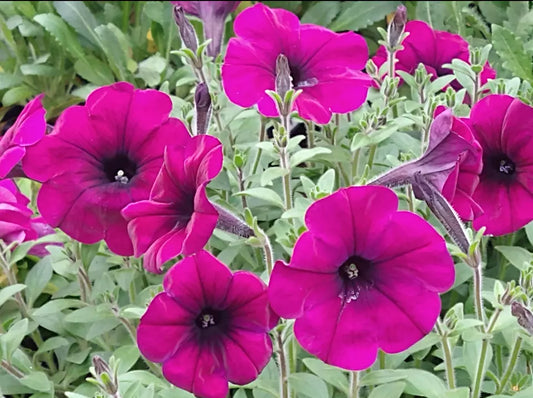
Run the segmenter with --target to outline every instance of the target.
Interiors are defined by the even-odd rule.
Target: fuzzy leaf
[[[359,30],[373,24],[373,23],[382,19],[388,14],[394,11],[401,2],[395,1],[381,1],[377,2],[357,1],[349,2],[343,4],[343,9],[338,18],[331,23],[330,28],[335,31],[354,30]]]
[[[517,38],[514,33],[507,29],[498,25],[492,25],[492,38],[495,51],[499,55],[503,62],[503,67],[522,79],[532,82],[533,80],[533,74],[531,66],[531,57],[525,53],[522,41]]]
[[[40,14],[35,16],[34,20],[42,26],[52,35],[62,48],[63,48],[71,54],[73,58],[78,59],[83,58],[85,55],[78,39],[75,35],[69,28],[62,18],[54,14],[49,13],[47,14]]]

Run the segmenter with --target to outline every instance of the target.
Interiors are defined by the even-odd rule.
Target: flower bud
[[[178,25],[180,36],[184,45],[195,53],[198,48],[198,40],[194,28],[184,14],[183,8],[179,6],[174,6],[174,18],[177,25]]]
[[[99,356],[95,355],[92,359],[93,368],[91,368],[91,372],[95,379],[89,379],[100,387],[103,391],[111,395],[117,394],[118,390],[118,382],[116,378],[116,373],[112,371],[109,365]]]
[[[287,57],[283,54],[279,54],[276,60],[276,71],[275,90],[280,96],[284,101],[285,95],[292,87],[292,78],[290,73],[290,69]]]
[[[373,59],[369,59],[366,64],[366,71],[370,76],[374,76],[377,75],[378,71],[378,69],[376,65],[372,60]]]
[[[389,48],[395,48],[400,42],[401,37],[404,31],[405,26],[407,19],[407,8],[403,5],[399,5],[397,9],[391,22],[388,26],[387,33],[387,40]]]
[[[512,315],[516,317],[519,324],[521,326],[525,329],[531,334],[533,335],[533,315],[530,310],[525,307],[519,302],[516,301],[511,304],[511,311]]]
[[[197,135],[202,134],[206,134],[208,129],[209,124],[211,115],[211,106],[212,102],[208,87],[204,82],[198,84],[196,88],[194,100],[195,104],[195,116],[196,120],[195,127]]]

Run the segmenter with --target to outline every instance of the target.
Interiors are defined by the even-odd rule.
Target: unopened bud
[[[183,9],[179,6],[174,6],[174,17],[175,21],[178,26],[180,36],[184,45],[195,53],[198,48],[198,40],[194,28],[190,22],[185,16]]]
[[[519,302],[516,301],[511,304],[511,311],[512,315],[516,317],[519,324],[521,326],[525,329],[531,334],[533,335],[533,315],[530,310],[525,307]]]
[[[95,355],[92,359],[93,369],[91,369],[91,372],[96,379],[90,379],[94,382],[104,391],[109,394],[114,395],[118,390],[118,382],[116,379],[116,375],[111,369],[107,363],[99,356]]]
[[[275,90],[280,96],[283,101],[285,99],[285,95],[292,87],[292,80],[288,60],[286,56],[282,54],[279,54],[276,60],[276,71]]]
[[[196,122],[195,126],[197,135],[202,134],[206,134],[208,129],[209,124],[211,115],[211,98],[208,87],[204,82],[198,84],[197,88],[196,88],[194,100],[195,100],[195,112]]]
[[[403,5],[399,5],[397,8],[393,19],[389,25],[387,31],[387,40],[388,44],[391,49],[396,47],[399,43],[404,30],[407,19],[407,8]]]
[[[366,72],[371,76],[377,75],[378,71],[378,69],[376,65],[372,60],[373,59],[369,59],[366,64]]]

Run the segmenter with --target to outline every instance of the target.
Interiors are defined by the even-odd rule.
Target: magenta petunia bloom
[[[279,320],[269,307],[266,285],[256,276],[248,271],[231,272],[226,266],[208,252],[201,251],[184,259],[172,267],[166,275],[163,283],[164,291],[155,297],[142,317],[138,328],[137,339],[140,351],[150,361],[163,363],[163,375],[171,383],[202,398],[225,398],[228,392],[228,381],[237,384],[246,384],[254,380],[267,364],[272,354],[272,344],[267,333]]]
[[[428,147],[423,155],[418,159],[401,165],[372,180],[369,184],[376,185],[383,185],[391,187],[407,184],[412,184],[415,195],[419,200],[424,198],[416,182],[416,174],[424,175],[424,180],[432,184],[449,202],[463,220],[471,220],[482,213],[480,206],[473,200],[472,195],[479,181],[479,177],[482,167],[482,151],[480,145],[475,139],[468,125],[460,119],[453,116],[450,110],[440,105],[435,112],[436,116],[430,128],[430,138]]]
[[[479,205],[473,198],[473,194],[479,182],[479,176],[483,167],[482,158],[482,150],[480,145],[474,136],[471,130],[465,121],[453,116],[451,126],[449,126],[450,134],[460,138],[456,148],[463,148],[458,157],[456,163],[451,172],[444,182],[441,191],[443,195],[450,203],[459,216],[464,220],[470,221],[481,215],[483,211]],[[448,111],[443,107],[439,107],[436,111],[437,115]],[[434,157],[444,156],[445,152],[435,151]],[[430,147],[434,138],[430,136]]]
[[[15,183],[10,179],[0,180],[0,240],[3,240],[6,245],[14,242],[20,243],[36,239],[54,233],[53,229],[45,223],[41,217],[32,218],[34,212],[26,206],[31,202],[28,198],[19,191]],[[29,252],[30,254],[42,257],[48,254],[45,246],[50,243],[35,245]]]
[[[453,74],[453,71],[447,68],[443,68],[443,65],[449,63],[454,59],[459,59],[469,63],[469,46],[467,41],[463,39],[460,35],[432,29],[426,22],[415,20],[407,22],[405,29],[409,34],[402,43],[404,49],[397,52],[396,55],[397,61],[395,65],[396,70],[400,70],[412,74],[420,63],[424,64],[427,72],[432,74],[434,79],[441,76]],[[481,85],[485,84],[490,79],[494,79],[496,75],[495,70],[491,68],[487,61],[480,75]],[[384,46],[380,46],[372,60],[379,67],[387,61],[387,52]],[[456,91],[462,88],[458,81],[454,80],[451,85]]]
[[[259,112],[266,116],[273,117],[279,114],[274,101],[264,90],[275,90],[276,60],[281,53],[287,57],[291,73],[293,88],[303,90],[295,102],[295,108],[302,118],[326,125],[330,121],[332,113],[346,113],[357,109],[366,99],[371,80],[369,76],[362,72],[368,58],[367,46],[363,37],[352,32],[338,34],[320,26],[309,24],[300,24],[297,16],[290,12],[282,9],[272,9],[259,3],[242,11],[235,20],[234,29],[237,37],[230,39],[222,70],[223,87],[229,99],[234,103],[243,107],[249,107],[257,104]]]
[[[439,294],[452,286],[454,279],[454,265],[443,239],[431,225],[414,213],[397,210],[398,200],[394,192],[386,187],[374,186],[344,188],[312,204],[306,213],[305,220],[308,229],[297,240],[290,263],[276,262],[269,285],[269,297],[273,310],[284,318],[295,318],[294,332],[299,343],[308,351],[327,363],[351,370],[360,370],[371,366],[376,358],[378,348],[388,353],[396,353],[406,349],[427,334],[433,327],[441,308]]]
[[[26,175],[43,183],[38,195],[37,202],[40,213],[49,225],[60,228],[73,238],[83,243],[91,244],[104,239],[112,251],[120,255],[133,255],[133,248],[127,229],[127,224],[120,212],[127,204],[148,198],[150,190],[163,162],[164,149],[167,145],[187,142],[191,138],[182,122],[169,116],[172,106],[170,98],[164,93],[154,90],[137,90],[129,83],[122,82],[100,88],[90,94],[84,106],[73,106],[65,110],[58,119],[52,133],[27,150],[28,154],[24,159],[23,166]]]
[[[144,267],[151,272],[161,272],[162,264],[180,254],[188,255],[203,249],[218,222],[218,212],[208,199],[206,193],[206,185],[221,171],[223,159],[222,145],[216,137],[204,135],[194,137],[184,145],[167,147],[164,158],[164,163],[150,194],[150,199],[130,204],[122,210],[122,214],[128,222],[128,230],[134,246],[135,256],[144,255]]]
[[[474,219],[473,226],[477,229],[485,225],[487,234],[500,235],[514,232],[533,220],[533,144],[531,137],[533,130],[533,108],[517,99],[506,95],[498,95],[494,94],[486,97],[473,106],[470,117],[468,121],[475,137],[479,142],[483,150],[483,168],[478,186],[474,193],[473,198],[482,208],[485,213]]]
[[[172,4],[182,7],[186,13],[197,17],[203,21],[204,40],[211,39],[211,41],[208,45],[206,53],[210,56],[215,57],[220,53],[224,34],[226,19],[238,6],[241,1],[171,1]]]
[[[44,137],[46,130],[45,110],[42,106],[41,101],[44,93],[36,97],[27,104],[22,111],[13,125],[7,131],[5,135],[0,137],[0,179],[5,178],[21,160],[25,155],[27,147],[36,143]]]

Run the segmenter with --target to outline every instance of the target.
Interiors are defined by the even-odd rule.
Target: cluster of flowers
[[[229,383],[246,384],[255,379],[272,356],[272,343],[268,334],[281,317],[295,320],[295,337],[306,350],[328,363],[350,370],[365,369],[373,364],[379,349],[391,354],[407,349],[432,329],[441,309],[439,294],[450,288],[454,280],[454,266],[444,240],[430,224],[414,213],[398,210],[397,194],[385,186],[345,187],[311,205],[304,216],[307,230],[298,238],[289,264],[277,261],[268,285],[249,271],[232,272],[204,248],[219,220],[219,209],[208,200],[205,186],[221,171],[223,158],[221,141],[209,135],[192,136],[180,120],[170,117],[171,98],[156,90],[136,90],[130,83],[121,82],[92,91],[84,105],[70,107],[63,112],[48,135],[40,96],[29,103],[16,122],[0,140],[0,178],[24,175],[42,183],[36,202],[42,218],[33,218],[27,201],[8,178],[0,182],[0,238],[7,242],[21,242],[49,232],[43,225],[59,228],[75,240],[89,244],[104,240],[114,254],[142,256],[146,270],[161,273],[163,264],[181,254],[186,256],[166,273],[162,292],[153,299],[138,328],[138,347],[149,360],[163,363],[163,374],[172,383],[202,397],[225,397]],[[422,189],[411,176],[420,176],[446,198],[464,220],[473,220],[474,228],[486,227],[489,234],[504,234],[514,231],[533,219],[532,146],[528,135],[533,129],[533,108],[507,95],[490,95],[473,105],[469,119],[454,118],[449,110],[439,109],[431,128],[430,144],[423,156],[378,178],[373,184],[391,185],[409,182],[422,198]],[[276,89],[276,60],[281,53],[288,59],[293,88],[302,90],[293,107],[302,118],[328,124],[332,114],[350,112],[363,105],[372,79],[362,71],[369,57],[364,38],[352,32],[338,34],[319,26],[301,23],[293,13],[259,4],[243,10],[234,21],[235,37],[230,40],[222,68],[223,88],[231,101],[246,108],[255,105],[264,116],[278,116],[275,102],[264,91]],[[468,44],[457,35],[434,31],[424,22],[412,21],[405,28],[412,33],[403,42],[404,49],[398,52],[398,69],[410,72],[422,61],[434,76],[451,73],[441,66],[455,57],[468,61]],[[232,2],[221,11],[203,11],[222,24],[238,2]],[[222,31],[212,27],[205,30],[208,37]],[[198,2],[196,15],[211,2]],[[220,48],[219,38],[212,50],[214,56]],[[488,65],[483,80],[493,75]],[[380,49],[375,59],[378,64],[384,50]]]

